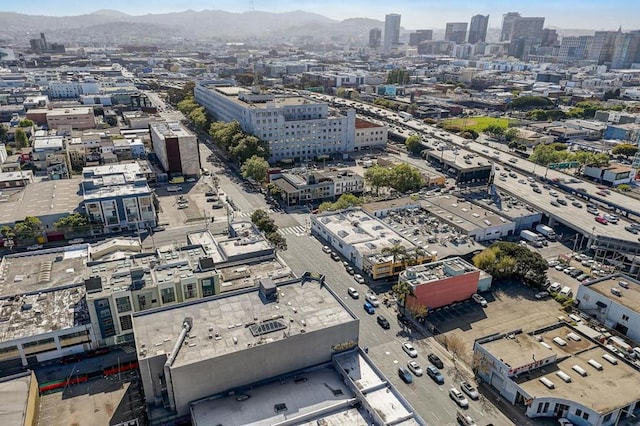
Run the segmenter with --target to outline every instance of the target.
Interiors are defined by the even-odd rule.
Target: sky
[[[52,16],[79,15],[93,12],[101,8],[117,10],[133,15],[174,12],[190,9],[196,10],[211,9],[233,12],[244,12],[252,9],[261,11],[280,12],[299,10],[318,13],[331,18],[340,20],[348,18],[362,17],[383,20],[386,13],[398,13],[402,15],[402,26],[406,29],[444,28],[446,22],[468,22],[474,14],[490,15],[489,27],[500,27],[502,14],[511,11],[519,12],[524,16],[544,16],[546,26],[576,29],[616,29],[620,26],[625,30],[640,29],[640,0],[510,0],[312,0],[114,0],[102,2],[67,0],[24,0],[16,1],[0,0],[0,11],[5,11]]]

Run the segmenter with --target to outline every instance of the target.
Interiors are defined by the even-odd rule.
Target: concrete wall
[[[414,289],[415,298],[409,298],[406,304],[411,305],[416,303],[431,308],[436,308],[448,305],[455,302],[469,299],[477,290],[480,271],[472,272],[435,281],[419,285]]]
[[[354,320],[348,323],[308,333],[293,335],[286,339],[260,345],[204,360],[199,362],[172,368],[172,374],[178,415],[188,414],[190,402],[199,399],[307,367],[331,361],[332,345],[352,341],[358,344],[359,320]]]

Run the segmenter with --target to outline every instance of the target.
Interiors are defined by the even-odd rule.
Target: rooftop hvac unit
[[[580,341],[581,339],[581,337],[575,333],[571,332],[572,333],[567,334],[567,337],[572,340],[576,341]]]
[[[609,362],[614,365],[617,365],[618,362],[617,359],[613,356],[609,354],[604,354],[602,357]]]
[[[566,346],[567,344],[567,342],[561,338],[559,337],[555,337],[554,339],[553,337],[553,342],[557,344],[559,346]]]
[[[584,377],[588,375],[587,371],[578,365],[573,365],[572,367],[572,371],[573,370],[579,374],[580,376]]]
[[[599,371],[602,371],[603,369],[602,365],[596,361],[592,359],[591,358],[588,362],[588,364],[592,366],[594,368]]]
[[[569,383],[572,381],[570,376],[567,374],[561,371],[557,371],[556,374],[560,379],[567,383]]]
[[[538,380],[545,385],[548,389],[554,389],[555,387],[554,383],[550,380],[545,377],[543,377]]]

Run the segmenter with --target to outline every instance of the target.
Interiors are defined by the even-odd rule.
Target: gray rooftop
[[[256,289],[200,301],[189,305],[163,309],[134,315],[134,326],[137,350],[141,358],[152,358],[158,355],[170,353],[181,331],[185,318],[191,317],[193,321],[190,344],[182,347],[174,362],[174,368],[198,362],[205,359],[241,351],[249,345],[281,340],[285,338],[284,334],[298,334],[303,330],[311,332],[356,320],[326,288],[314,281],[296,282],[278,286],[278,302],[265,303]],[[286,326],[282,329],[255,337],[247,324],[262,325],[279,319]],[[208,335],[217,333],[219,338],[209,339]]]
[[[55,249],[51,249],[5,256],[0,263],[0,298],[19,294],[40,292],[55,288],[74,284],[78,285],[83,284],[84,270],[88,256],[87,245],[79,245]]]
[[[0,300],[0,342],[5,342],[71,328],[84,324],[88,322],[88,313],[85,298],[85,291],[82,286],[14,298]]]
[[[30,371],[21,374],[4,378],[0,381],[0,424],[7,426],[23,426],[28,416],[27,411],[29,407],[29,396],[32,379],[35,379]]]
[[[427,209],[433,214],[462,229],[469,232],[479,228],[486,228],[503,225],[511,221],[477,204],[449,195],[439,196],[430,197],[421,203],[423,207]]]

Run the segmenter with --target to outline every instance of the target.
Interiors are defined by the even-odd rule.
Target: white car
[[[548,264],[550,268],[552,268],[558,265],[560,263],[556,260],[550,260],[552,261],[548,261]]]
[[[380,303],[379,300],[375,294],[371,293],[367,293],[365,296],[365,300],[370,303],[373,307],[379,307]]]
[[[483,297],[478,294],[473,294],[472,297],[472,299],[482,307],[487,307],[488,303],[487,302]]]
[[[365,284],[365,279],[359,274],[355,274],[354,276],[354,280],[360,284]]]
[[[463,392],[472,399],[475,400],[479,399],[479,394],[476,388],[468,382],[466,381],[461,381],[460,385]]]
[[[421,376],[423,375],[423,371],[416,361],[408,361],[407,364],[408,369],[415,375],[417,376]]]
[[[43,248],[44,247],[40,244],[33,244],[35,245],[28,246],[27,249],[29,251],[39,250]]]
[[[459,390],[454,387],[452,387],[449,391],[449,395],[459,407],[464,408],[468,408],[469,404],[469,403],[465,396]]]
[[[331,249],[330,247],[325,245],[326,246],[323,246],[322,250],[323,252],[328,254],[331,253]]]
[[[410,357],[415,358],[418,356],[417,350],[408,342],[404,342],[402,345],[402,348]]]

